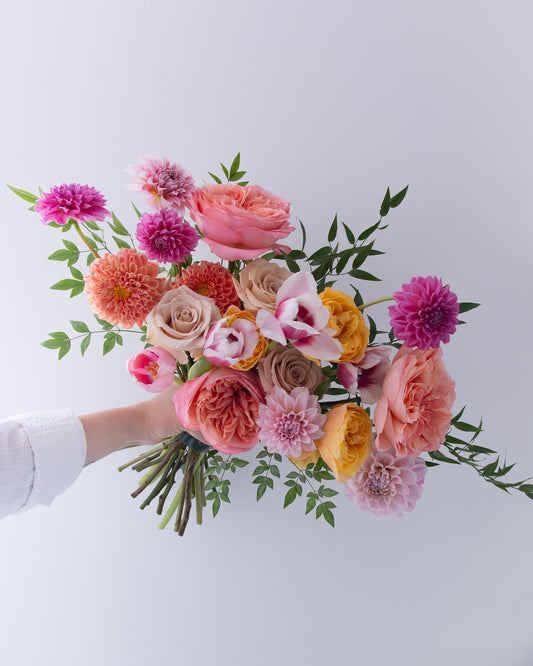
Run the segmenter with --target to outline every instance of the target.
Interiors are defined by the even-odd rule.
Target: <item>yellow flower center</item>
[[[117,300],[124,301],[130,297],[131,293],[130,291],[124,288],[117,284],[113,289],[113,293],[114,295]]]
[[[207,296],[209,292],[209,288],[208,285],[204,284],[201,284],[197,286],[196,292],[201,295],[206,296]]]

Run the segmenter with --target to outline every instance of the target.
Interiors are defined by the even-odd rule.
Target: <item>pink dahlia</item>
[[[174,207],[179,213],[189,206],[191,197],[196,188],[192,177],[179,165],[170,162],[166,157],[160,158],[152,156],[139,157],[140,164],[132,165],[127,168],[126,172],[135,177],[135,182],[128,185],[127,189],[145,193],[147,202],[156,209]]]
[[[195,292],[213,299],[223,316],[231,305],[239,307],[241,303],[236,291],[233,280],[229,271],[218,263],[202,261],[198,264],[194,264],[182,271],[181,275],[177,276],[172,286],[176,288],[182,285],[185,285]]]
[[[136,236],[140,244],[140,249],[144,251],[149,259],[162,263],[171,263],[176,264],[181,262],[191,255],[198,243],[199,237],[195,229],[184,220],[175,209],[163,209],[152,215],[147,213],[143,214],[137,227]]]
[[[158,277],[159,267],[157,263],[148,261],[146,255],[131,248],[121,248],[116,255],[108,254],[92,263],[90,267],[92,275],[85,276],[85,290],[91,307],[98,316],[108,322],[128,329],[144,323],[147,316],[161,298],[165,289],[165,281]]]
[[[256,421],[260,428],[259,439],[267,448],[269,452],[299,458],[306,452],[314,451],[316,447],[315,441],[323,436],[322,427],[327,417],[321,414],[317,396],[310,394],[308,389],[304,387],[296,387],[289,393],[278,387],[274,387],[273,392],[266,397],[265,403],[259,406],[259,417]]]
[[[60,225],[64,225],[71,219],[83,223],[90,221],[103,221],[110,213],[105,207],[106,201],[100,192],[90,186],[72,183],[52,187],[50,191],[46,193],[36,202],[35,210],[40,213],[43,224],[54,222]]]
[[[392,294],[396,303],[388,308],[392,327],[397,338],[404,341],[408,347],[417,347],[422,350],[430,348],[438,348],[441,342],[448,343],[451,335],[455,332],[458,321],[459,306],[456,294],[450,291],[449,286],[443,287],[441,279],[436,277],[414,277],[409,284],[402,285],[402,290]]]
[[[426,470],[425,462],[420,458],[397,458],[392,451],[380,452],[373,448],[370,455],[355,474],[345,483],[346,497],[355,504],[361,510],[368,511],[378,515],[390,515],[399,516],[406,512],[413,510],[422,493]]]

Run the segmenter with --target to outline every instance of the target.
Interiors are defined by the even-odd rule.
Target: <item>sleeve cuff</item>
[[[32,489],[24,508],[39,504],[49,505],[54,497],[64,492],[80,474],[85,462],[87,446],[84,429],[78,417],[70,410],[57,410],[53,411],[26,413],[13,418],[21,424],[27,436],[33,452],[35,469]]]

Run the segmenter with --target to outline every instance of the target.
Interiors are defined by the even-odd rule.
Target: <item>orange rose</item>
[[[328,413],[323,429],[325,435],[316,443],[320,454],[339,482],[343,483],[354,475],[371,452],[372,440],[372,422],[366,411],[361,407],[353,403],[334,406]]]
[[[343,352],[337,362],[350,362],[357,363],[363,359],[369,338],[369,330],[360,311],[351,297],[345,293],[327,287],[320,295],[322,302],[330,312],[328,327],[334,331],[333,336],[342,344]]]
[[[304,470],[309,463],[315,464],[318,460],[320,456],[319,452],[316,448],[314,451],[302,451],[302,456],[295,458],[289,455],[288,457],[298,468]]]
[[[246,371],[254,367],[257,363],[266,353],[268,345],[268,340],[257,330],[259,340],[251,357],[240,361],[231,367],[236,369]],[[230,327],[236,320],[240,318],[248,320],[255,324],[255,316],[246,310],[241,310],[232,305],[228,309],[226,312],[226,326]]]

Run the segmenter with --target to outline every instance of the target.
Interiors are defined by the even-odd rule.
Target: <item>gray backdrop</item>
[[[414,275],[440,275],[463,299],[483,302],[445,349],[445,362],[457,385],[457,407],[468,402],[470,419],[484,418],[483,443],[519,461],[515,479],[533,472],[533,451],[529,420],[531,409],[531,179],[532,175],[531,6],[529,2],[424,1],[384,2],[315,1],[65,2],[2,3],[0,66],[2,84],[0,181],[35,191],[63,182],[89,183],[103,191],[122,221],[134,225],[123,169],[144,153],[166,155],[187,167],[199,181],[240,150],[251,180],[290,200],[294,215],[306,222],[311,244],[319,244],[335,212],[356,231],[373,223],[387,185],[395,192],[410,183],[409,194],[375,244],[387,253],[367,265],[384,279],[364,287],[367,298],[389,294]],[[2,522],[0,526],[0,620],[4,664],[48,666],[183,663],[191,666],[349,663],[367,666],[471,664],[525,666],[533,663],[531,620],[532,502],[523,496],[503,494],[466,469],[442,466],[428,473],[424,495],[415,512],[397,520],[360,513],[340,496],[336,529],[305,514],[302,502],[282,511],[282,486],[256,504],[248,471],[233,480],[233,502],[200,528],[191,525],[184,539],[157,530],[155,516],[129,497],[137,475],[115,470],[130,454],[116,455],[84,471],[74,486],[51,505]],[[97,344],[82,359],[77,348],[61,361],[38,344],[52,331],[68,328],[68,320],[91,318],[83,295],[72,301],[47,287],[64,276],[62,265],[45,259],[60,244],[60,233],[45,227],[2,184],[0,198],[4,232],[1,272],[2,416],[32,409],[70,407],[80,414],[146,398],[125,373],[125,362],[138,348],[135,336],[103,360]],[[387,307],[379,305],[372,314],[384,322]]]

